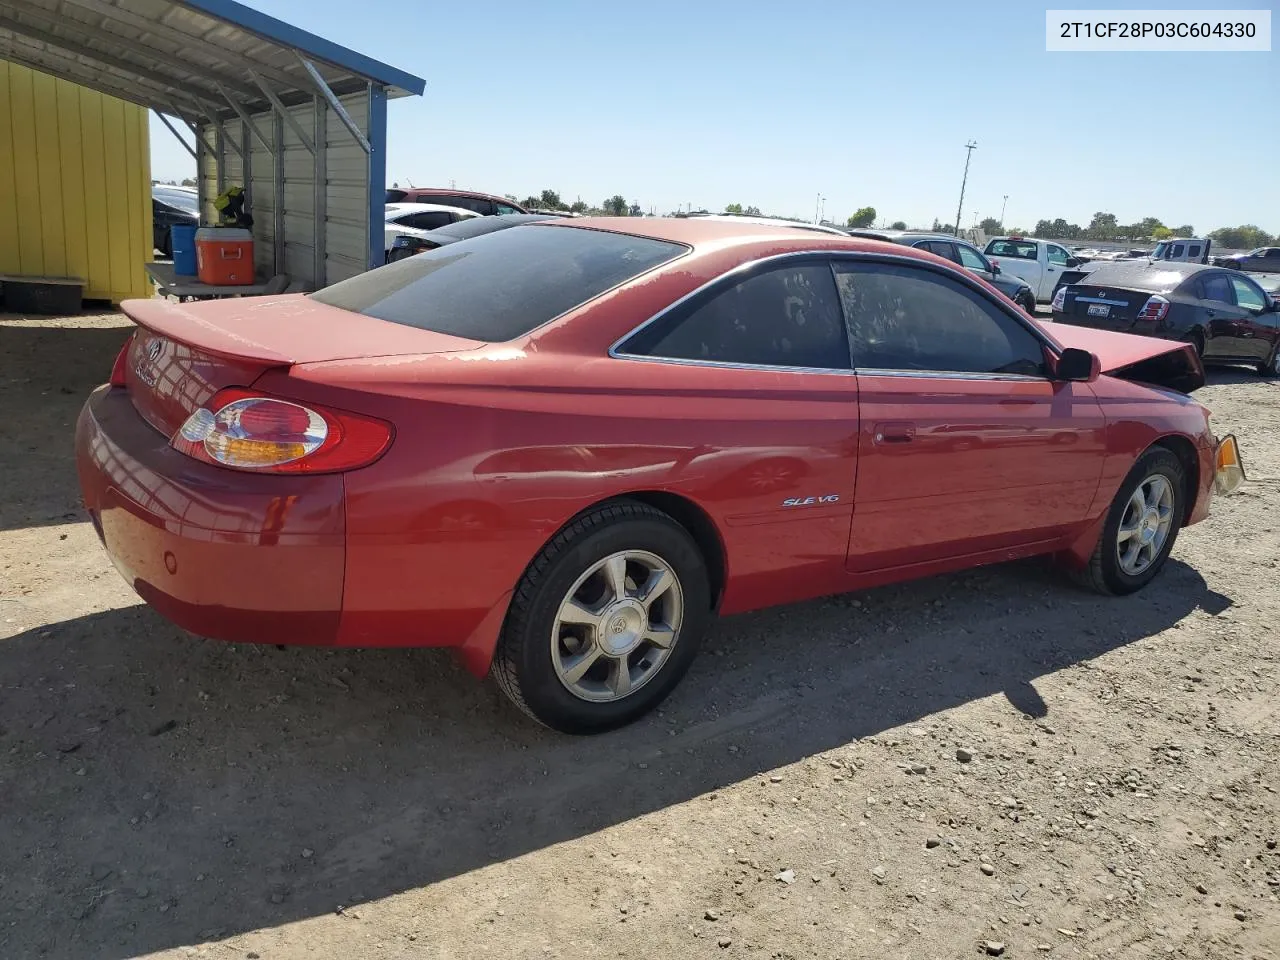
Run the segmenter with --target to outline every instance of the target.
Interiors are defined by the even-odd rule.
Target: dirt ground
[[[236,646],[186,636],[143,607],[110,566],[79,506],[71,452],[73,421],[87,390],[105,378],[127,328],[118,316],[0,323],[0,958],[475,958],[830,958],[1079,957],[1276,958],[1280,953],[1280,670],[1276,649],[1280,611],[1280,385],[1244,370],[1220,371],[1197,397],[1214,409],[1217,429],[1239,434],[1252,483],[1181,537],[1165,573],[1138,597],[1105,600],[1079,591],[1041,561],[1001,566],[721,621],[689,676],[660,714],[616,734],[575,740],[534,727],[440,651],[375,652]]]

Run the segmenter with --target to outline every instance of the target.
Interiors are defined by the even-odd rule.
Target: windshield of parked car
[[[444,246],[347,279],[311,295],[319,302],[396,323],[479,341],[498,342],[514,339],[606,291],[684,253],[688,249],[680,244],[597,230],[533,224],[495,232]]]
[[[997,239],[989,242],[984,252],[989,256],[1012,257],[1033,260],[1037,259],[1038,249],[1034,242],[1008,239]]]
[[[189,213],[198,215],[199,211],[198,195],[193,191],[155,187],[153,191],[153,198],[161,202]]]

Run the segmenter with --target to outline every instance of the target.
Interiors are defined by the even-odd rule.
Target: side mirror
[[[1091,352],[1077,348],[1065,348],[1058,358],[1054,378],[1061,381],[1067,381],[1091,383],[1097,380],[1101,373],[1100,359]]]
[[[990,271],[993,276],[999,275],[1001,271],[999,265],[993,262],[990,265]]]
[[[1066,262],[1066,266],[1070,268],[1074,268],[1080,265],[1082,261],[1078,258],[1073,256],[1068,258]]]

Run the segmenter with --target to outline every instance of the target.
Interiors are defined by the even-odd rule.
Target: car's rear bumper
[[[259,476],[203,464],[177,452],[136,412],[125,390],[103,386],[93,392],[83,408],[76,429],[76,457],[84,503],[114,565],[143,599],[178,626],[204,636],[233,641],[330,645],[336,641],[342,604],[345,551],[344,482],[342,476]]]

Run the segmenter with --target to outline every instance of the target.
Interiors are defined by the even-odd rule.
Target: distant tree
[[[1002,227],[1000,221],[991,217],[989,217],[982,220],[979,225],[980,229],[988,235],[997,234],[1001,231]]]
[[[588,205],[584,202],[579,200],[571,204],[569,208],[570,211],[576,213],[583,213],[587,211]]]
[[[519,204],[527,209],[532,209],[541,207],[541,201],[539,197],[535,195],[530,195],[523,200]]]
[[[876,217],[876,211],[874,207],[867,206],[859,209],[847,219],[847,226],[861,228],[869,227],[874,224]]]
[[[540,200],[540,206],[545,209],[554,210],[567,209],[562,202],[559,193],[553,190],[545,189],[541,191]]]
[[[503,194],[504,198],[513,202],[517,202],[517,196],[510,194]]]
[[[745,214],[751,216],[761,216],[761,211],[759,207],[753,206],[748,206],[745,211]]]
[[[941,231],[941,225],[937,218],[935,217],[932,223],[931,229],[934,233]]]
[[[899,230],[904,230],[908,228],[905,222],[900,220],[896,220],[890,225],[890,229]]]
[[[1172,228],[1174,236],[1190,238],[1196,234],[1193,226],[1189,224],[1185,224]]]
[[[1267,245],[1273,242],[1273,237],[1256,226],[1251,224],[1227,228],[1220,228],[1209,233],[1209,237],[1220,246],[1230,248],[1249,249]]]
[[[615,195],[605,201],[602,206],[607,215],[620,217],[628,215],[628,205],[624,197],[620,195]]]
[[[725,214],[736,215],[740,215],[744,212],[741,204],[737,203],[726,204],[724,211]]]
[[[197,187],[197,183],[194,179],[190,178],[184,178],[181,182],[181,186],[188,187]]]
[[[1054,232],[1053,223],[1046,219],[1040,219],[1036,224],[1034,235],[1041,237],[1052,237],[1056,238],[1058,234]]]
[[[1101,212],[1095,212],[1086,232],[1089,239],[1098,240],[1110,240],[1116,237],[1119,233],[1116,215],[1111,213]]]
[[[1152,217],[1146,217],[1132,228],[1131,236],[1153,236],[1156,229],[1165,226],[1158,218]]]
[[[637,202],[633,201],[630,206],[629,211],[629,216],[634,217],[639,217],[643,216],[643,210]]]
[[[947,234],[955,234],[955,226],[951,224],[939,224],[936,229],[936,232]],[[934,223],[937,223],[936,219]]]
[[[1024,227],[1016,226],[1008,229],[1007,234],[1011,236],[1025,236],[1029,233]]]

